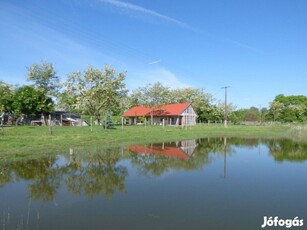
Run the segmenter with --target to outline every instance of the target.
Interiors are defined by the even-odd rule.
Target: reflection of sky
[[[54,167],[62,167],[66,166],[68,162],[67,161],[67,157],[63,155],[57,155],[56,165],[55,163],[53,166]]]

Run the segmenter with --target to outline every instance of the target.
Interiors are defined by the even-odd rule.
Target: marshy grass
[[[307,141],[307,124],[303,124],[305,125],[296,125],[292,127],[291,128],[289,131],[291,137],[298,140],[299,141]]]

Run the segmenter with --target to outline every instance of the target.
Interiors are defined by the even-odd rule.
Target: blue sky
[[[266,106],[277,94],[294,95],[306,95],[307,77],[307,0],[256,0],[252,1],[240,0],[190,0],[127,0],[123,1],[109,0],[0,0],[0,80],[13,84],[26,84],[26,66],[45,60],[54,64],[58,74],[64,81],[67,74],[73,71],[85,69],[88,64],[101,68],[106,64],[110,64],[119,71],[127,70],[126,86],[131,89],[158,81],[173,88],[182,87],[202,87],[217,100],[224,100],[223,86],[230,86],[227,99],[239,108]]]

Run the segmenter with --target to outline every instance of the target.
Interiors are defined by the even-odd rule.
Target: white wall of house
[[[196,123],[197,116],[194,110],[191,105],[189,106],[185,109],[181,115],[183,118],[182,126],[183,125],[195,125]]]

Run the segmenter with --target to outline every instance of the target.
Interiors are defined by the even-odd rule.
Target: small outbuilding
[[[135,125],[147,123],[147,124],[162,125],[162,124],[167,125],[180,126],[178,125],[184,126],[188,126],[196,124],[197,115],[194,110],[191,103],[187,103],[173,104],[168,104],[150,107],[142,106],[137,106],[130,109],[121,115],[122,117],[127,119],[130,125],[134,124]]]

